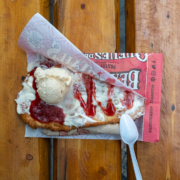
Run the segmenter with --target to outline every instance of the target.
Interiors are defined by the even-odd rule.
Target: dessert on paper
[[[26,26],[20,36],[18,43],[21,48],[26,51],[28,64],[26,80],[22,83],[24,87],[18,95],[16,99],[17,105],[17,111],[22,119],[33,128],[38,128],[34,131],[26,125],[26,136],[37,137],[49,137],[54,136],[58,138],[65,135],[97,134],[102,133],[113,134],[117,134],[117,128],[120,116],[124,113],[131,115],[134,119],[139,131],[139,140],[153,142],[158,141],[159,137],[160,107],[162,68],[162,54],[151,54],[145,53],[141,54],[135,53],[89,53],[83,54],[56,29],[46,20],[39,14],[35,14]],[[38,127],[46,128],[42,132]],[[78,138],[76,135],[71,138]]]
[[[123,53],[86,53],[85,55],[100,66],[120,80],[127,85],[131,85],[134,90],[142,96],[146,98],[145,110],[145,114],[139,118],[136,119],[135,122],[139,132],[138,140],[152,142],[157,142],[159,138],[160,109],[161,95],[162,71],[162,54],[157,54],[147,53],[147,59],[145,59],[145,54]],[[118,139],[119,131],[119,124],[109,124],[96,127],[82,128],[75,129],[65,133],[62,131],[56,131],[52,132],[51,130],[45,129],[42,130],[42,133],[46,136],[65,138],[74,138],[72,137],[78,138],[79,135],[84,138],[87,138],[88,134],[97,134],[98,138],[112,139]],[[110,134],[105,136],[102,134]]]
[[[17,104],[17,112],[23,121],[29,125],[30,127],[34,129],[39,127],[49,129],[56,131],[62,130],[67,131],[81,127],[87,127],[118,123],[123,113],[128,114],[135,120],[144,114],[145,99],[142,97],[110,84],[94,78],[86,74],[79,72],[74,72],[61,65],[58,66],[52,63],[50,64],[51,60],[47,60],[39,63],[39,65],[36,63],[33,69],[28,68],[30,71],[23,83],[23,90],[18,95],[16,100]]]

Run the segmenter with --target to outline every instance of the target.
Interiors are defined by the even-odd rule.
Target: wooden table
[[[15,0],[13,1],[0,1],[0,5],[1,9],[0,14],[0,42],[1,46],[0,51],[0,63],[1,61],[0,70],[0,120],[1,124],[0,137],[0,179],[5,180],[37,180],[35,179],[44,180],[49,179],[49,168],[50,164],[49,157],[50,145],[48,139],[24,138],[25,126],[18,116],[16,112],[15,101],[13,100],[17,97],[17,92],[21,90],[22,86],[22,76],[26,74],[27,61],[26,60],[26,55],[24,51],[18,47],[17,43],[19,36],[22,31],[24,27],[33,15],[38,11],[44,15],[48,20],[49,16],[49,12],[48,1],[44,0],[39,0],[35,1],[31,0],[27,1],[21,0]]]
[[[175,180],[180,179],[180,126],[179,122],[180,116],[180,85],[179,81],[180,69],[180,22],[179,24],[180,16],[180,1],[176,0],[171,1],[165,0],[164,1],[158,0],[126,0],[126,43],[127,52],[144,52],[163,53],[163,74],[162,87],[161,110],[160,139],[158,143],[154,144],[150,143],[138,142],[136,148],[137,156],[143,179],[148,180],[171,180],[169,179]],[[129,165],[128,180],[135,180],[131,165]]]
[[[160,52],[164,54],[163,78],[161,113],[160,141],[155,144],[142,142],[138,142],[136,146],[137,156],[143,179],[147,180],[172,179],[180,179],[180,173],[179,169],[180,163],[180,137],[179,124],[178,122],[180,103],[179,67],[179,62],[180,54],[178,50],[179,47],[180,31],[179,25],[180,5],[178,0],[168,1],[156,0],[126,0],[126,52]],[[26,74],[26,55],[24,51],[17,46],[18,38],[24,27],[31,17],[37,12],[41,13],[49,21],[49,13],[50,5],[49,0],[14,0],[10,1],[0,1],[1,12],[0,13],[0,40],[1,46],[0,53],[1,57],[0,76],[0,118],[1,124],[0,139],[0,179],[5,180],[45,180],[50,178],[50,139],[24,138],[25,125],[19,118],[16,112],[14,99],[21,88],[22,76]],[[119,0],[58,0],[55,4],[54,23],[55,27],[62,33],[83,52],[119,52],[120,48],[119,11]],[[120,141],[94,140],[54,140],[54,180],[88,179],[121,180],[121,148]],[[128,180],[135,179],[130,159],[128,156]]]

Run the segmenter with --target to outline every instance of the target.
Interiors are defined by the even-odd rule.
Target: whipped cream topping
[[[22,84],[24,88],[23,89],[19,94],[18,92],[18,96],[16,100],[15,98],[15,100],[17,104],[17,112],[18,114],[22,114],[26,113],[30,114],[29,110],[31,103],[31,101],[35,100],[36,96],[35,98],[35,91],[32,86],[33,82],[33,78],[32,76],[28,76]]]
[[[79,92],[80,92],[85,103],[87,102],[87,95],[85,86],[82,80],[82,73],[74,73],[64,67],[60,68],[52,68],[44,70],[37,68],[35,75],[37,82],[38,92],[40,96],[40,88],[47,88],[42,84],[44,83],[43,78],[51,79],[52,78],[59,81],[63,80],[64,84],[69,87],[68,91],[62,98],[58,98],[62,100],[58,102],[53,101],[53,105],[62,108],[65,115],[64,125],[70,126],[74,126],[78,127],[82,126],[87,122],[98,122],[91,118],[86,115],[78,100],[74,98],[73,89],[74,89],[73,85],[76,84],[79,88]],[[131,115],[135,113],[144,103],[144,98],[140,97],[141,96],[134,95],[133,107],[127,111],[126,107],[121,102],[121,100],[124,100],[124,90],[115,86],[111,98],[116,110],[115,116],[119,117],[119,113],[124,113]],[[26,112],[30,114],[29,112],[29,108],[31,104],[30,102],[35,99],[35,92],[32,86],[33,78],[32,76],[26,78],[28,79],[23,83],[24,89],[20,92],[16,101],[18,105],[17,108],[17,113],[22,114]],[[92,79],[95,85],[96,101],[93,97],[93,105],[96,106],[96,115],[92,118],[104,121],[106,116],[101,110],[101,109],[98,105],[97,101],[101,102],[101,106],[106,107],[107,105],[108,98],[107,96],[108,88],[106,83],[95,79]],[[26,102],[27,108],[24,110],[21,104],[24,102]],[[140,117],[145,112],[141,111],[143,112],[138,112],[137,117]],[[57,81],[53,86],[51,81],[51,87],[56,86],[60,88],[57,84]],[[66,74],[66,73],[70,76],[64,76],[63,73]],[[55,92],[56,99],[58,96]],[[56,69],[60,69],[60,71],[56,71]],[[64,72],[60,75],[59,72]],[[72,77],[71,79],[66,77]]]

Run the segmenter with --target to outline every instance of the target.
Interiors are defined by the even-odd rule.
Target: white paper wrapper
[[[124,89],[131,91],[136,94],[136,92],[131,88],[125,85],[120,81],[95,63],[89,59],[76,47],[65,37],[53,26],[44,18],[38,13],[33,16],[24,29],[19,38],[18,44],[23,50],[27,52],[28,63],[34,61],[38,61],[38,58],[46,58],[51,59],[67,67],[73,71],[77,72],[78,71],[92,76],[103,81],[106,81],[111,84]]]

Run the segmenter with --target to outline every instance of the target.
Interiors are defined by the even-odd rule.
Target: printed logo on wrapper
[[[120,79],[122,83],[123,82],[126,85],[130,87],[135,90],[136,90],[140,89],[139,85],[140,81],[139,78],[140,80],[140,74],[141,70],[139,69],[131,69],[130,71],[114,72],[109,72],[112,74],[116,77]]]
[[[54,39],[53,41],[50,49],[47,50],[47,55],[50,57],[52,57],[54,54],[57,55],[60,53],[62,48],[61,47],[60,43],[56,42]]]
[[[84,55],[86,56],[86,57],[91,59],[100,60],[117,60],[129,58],[133,58],[136,57],[138,61],[139,60],[141,62],[146,62],[148,59],[148,53],[89,53]]]
[[[140,53],[135,53],[135,55],[137,59],[138,60],[142,62],[146,62],[148,59],[148,55],[149,54],[145,53],[143,55]],[[145,56],[143,57],[140,56]]]
[[[68,134],[68,132],[59,131],[59,136],[67,136]]]
[[[53,41],[51,45],[51,48],[48,49],[47,52],[48,57],[66,66],[68,66],[69,69],[77,71],[84,72],[89,74],[94,75],[94,77],[99,79],[102,80],[100,76],[99,78],[99,75],[95,73],[94,69],[89,64],[84,61],[80,61],[74,58],[62,51],[61,44],[54,40]],[[61,57],[59,57],[59,56],[61,52]]]
[[[90,131],[82,128],[78,128],[77,131],[78,134],[81,135],[86,134],[90,134]]]
[[[37,31],[35,30],[33,30],[29,32],[26,32],[27,36],[27,40],[31,47],[36,48],[40,48],[40,47],[43,42],[43,38],[41,34]]]

